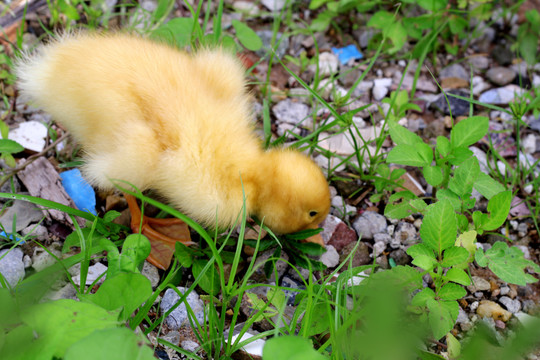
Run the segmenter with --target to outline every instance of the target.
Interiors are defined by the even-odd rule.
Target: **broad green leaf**
[[[174,18],[169,21],[158,28],[152,32],[151,37],[163,40],[172,45],[174,45],[180,48],[184,48],[190,43],[192,34],[193,26],[193,19],[190,17],[182,17],[178,18]]]
[[[331,22],[337,15],[336,13],[332,11],[327,10],[318,14],[316,18],[313,20],[309,26],[309,29],[313,31],[314,32],[324,32],[329,26]]]
[[[495,195],[489,200],[487,208],[488,212],[490,213],[489,218],[483,225],[482,227],[484,231],[488,231],[495,230],[503,225],[509,213],[511,204],[512,196],[512,192],[508,190]]]
[[[471,263],[474,259],[474,255],[476,251],[476,242],[477,232],[473,230],[467,231],[461,234],[456,241],[455,245],[460,246],[466,249],[469,254],[466,260],[461,264],[455,265],[456,268],[465,269],[467,268],[469,263]]]
[[[437,191],[437,192],[436,196],[439,201],[446,200],[450,202],[452,206],[452,207],[455,211],[459,211],[461,208],[461,201],[458,195],[456,194],[452,191],[448,189],[444,189]]]
[[[451,165],[455,165],[455,166],[459,165],[474,155],[472,151],[467,148],[461,147],[453,149],[448,157],[448,161]]]
[[[436,12],[443,9],[447,6],[448,0],[417,0],[417,4],[421,7],[428,11],[435,12]]]
[[[395,22],[391,24],[389,28],[385,29],[388,31],[384,31],[386,35],[392,42],[394,46],[387,51],[392,54],[400,50],[404,45],[407,39],[407,35],[405,30],[401,22],[396,20]]]
[[[452,246],[455,242],[457,235],[457,226],[456,217],[450,202],[446,200],[443,200],[431,205],[426,208],[425,215],[420,230],[420,235],[424,243],[439,254],[441,254],[443,250]]]
[[[490,270],[494,272],[500,279],[506,282],[522,286],[538,281],[535,277],[524,272],[524,268],[528,267],[537,273],[540,273],[540,266],[533,262],[524,258],[522,251],[516,247],[509,247],[505,242],[499,241],[494,244],[493,247],[485,252],[481,251],[477,251],[475,257],[476,262],[481,266],[488,266]]]
[[[79,298],[84,301],[93,303],[105,309],[110,311],[122,309],[119,320],[123,322],[128,320],[132,313],[149,298],[152,293],[152,288],[149,280],[144,276],[140,274],[128,272],[123,272],[114,277],[106,279],[95,294],[78,294]]]
[[[429,313],[428,317],[431,328],[435,339],[438,340],[441,338],[452,329],[454,325],[457,318],[453,318],[452,314],[447,305],[445,301],[437,301],[432,299],[428,299],[426,303]],[[457,302],[453,301],[458,307],[459,309]]]
[[[203,268],[205,267],[207,262],[206,260],[198,259],[193,262],[192,271],[193,275],[196,279],[200,278],[199,286],[206,292],[211,295],[217,295],[220,290],[219,280],[219,275],[215,267],[211,266],[205,273],[202,273]]]
[[[148,342],[142,335],[138,335],[128,328],[113,328],[96,331],[77,342],[67,350],[64,360],[93,360],[97,359],[104,360],[154,360],[152,348],[147,344]]]
[[[389,153],[387,157],[387,162],[392,163],[411,166],[421,167],[431,165],[433,158],[433,154],[431,148],[426,144],[422,142],[414,145],[403,144],[399,144],[394,147]]]
[[[326,252],[326,248],[320,245],[320,244],[309,242],[298,242],[295,246],[296,249],[305,254],[311,256],[319,256]]]
[[[280,336],[274,337],[267,341],[266,342],[263,349],[263,360],[289,359],[302,360],[324,360],[327,358],[315,350],[310,340],[298,336],[286,335],[284,336]]]
[[[24,150],[24,147],[15,141],[8,139],[0,139],[0,153],[10,153],[8,154],[16,153],[20,152]]]
[[[460,285],[453,283],[446,283],[440,290],[438,294],[441,299],[444,300],[457,300],[467,295],[467,291]]]
[[[233,19],[232,24],[235,30],[236,35],[243,46],[252,51],[256,51],[260,49],[263,44],[261,38],[248,26],[242,22],[237,20]]]
[[[406,169],[400,168],[395,168],[397,169],[393,169],[390,175],[390,179],[392,180],[396,180],[398,179],[406,173]]]
[[[537,56],[538,52],[538,34],[534,34],[529,31],[521,40],[519,43],[519,50],[521,55],[526,62],[530,65],[532,65],[536,63]]]
[[[428,247],[425,244],[421,243],[420,244],[416,244],[409,247],[406,251],[407,254],[413,258],[415,258],[420,255],[424,255],[425,256],[430,257],[434,260],[436,260],[435,254],[434,254],[433,250]]]
[[[138,272],[138,266],[143,263],[145,259],[149,256],[151,251],[151,247],[150,242],[147,237],[141,234],[129,234],[126,238],[122,247],[120,258],[120,270],[130,272]]]
[[[412,260],[412,264],[418,267],[427,271],[431,271],[434,268],[437,263],[436,258],[435,260],[432,256],[428,256],[421,254],[419,254]]]
[[[332,0],[311,0],[309,5],[309,9],[311,10],[315,10],[317,9],[326,3],[327,3]]]
[[[175,256],[178,260],[181,266],[185,268],[189,268],[192,266],[194,258],[194,251],[185,245],[178,241],[175,245]]]
[[[470,278],[464,270],[455,267],[448,270],[445,276],[445,280],[446,279],[462,285],[467,286],[471,284],[471,282]]]
[[[36,305],[26,310],[21,315],[24,323],[28,325],[35,333],[36,340],[31,346],[44,346],[54,349],[54,355],[58,358],[62,358],[69,347],[97,330],[117,327],[119,324],[117,320],[118,314],[109,312],[102,308],[93,304],[81,302],[69,299],[61,299]]]
[[[406,217],[415,212],[415,210],[410,204],[410,200],[418,198],[412,192],[408,191],[400,191],[390,196],[387,204],[384,211],[384,216],[394,219],[400,219]]]
[[[471,157],[463,162],[454,172],[454,176],[450,178],[449,184],[448,188],[462,198],[471,193],[472,192],[473,186],[480,173],[480,169],[477,157]]]
[[[403,144],[410,145],[414,145],[417,143],[423,143],[423,140],[416,134],[412,132],[406,128],[400,125],[393,121],[388,122],[389,128],[389,132],[392,140],[396,145]]]
[[[487,117],[479,116],[474,116],[463,120],[456,124],[451,131],[450,140],[452,148],[467,147],[475,143],[484,137],[487,133],[489,129],[489,120]]]
[[[379,11],[374,14],[373,14],[367,24],[368,27],[372,27],[383,30],[388,27],[395,21],[394,16],[392,13],[385,11]]]
[[[432,289],[428,288],[424,288],[414,296],[411,302],[412,305],[417,306],[426,306],[428,300],[434,300],[435,298],[435,293]]]
[[[438,166],[427,166],[423,167],[423,173],[424,177],[428,184],[429,184],[435,187],[441,184],[443,180],[443,176],[442,169]]]
[[[468,21],[464,18],[461,16],[456,15],[452,15],[449,20],[449,25],[450,29],[453,34],[461,34],[464,29],[468,26]]]
[[[451,359],[458,359],[461,353],[461,345],[459,341],[449,332],[446,336],[446,339],[448,354]]]
[[[443,259],[440,264],[445,267],[451,267],[459,264],[467,260],[469,253],[466,249],[462,247],[453,246],[448,248],[444,251]]]
[[[505,187],[485,173],[481,172],[475,182],[473,186],[476,190],[482,194],[485,198],[489,200],[495,195],[501,192],[505,191]]]
[[[304,316],[302,320],[301,327],[309,329],[306,334],[308,336],[313,336],[327,332],[329,328],[329,317],[327,304],[322,302],[318,302],[313,308],[311,312],[311,317]],[[334,316],[331,313],[330,316]]]
[[[412,207],[415,211],[416,212],[423,212],[424,210],[427,206],[426,202],[422,199],[414,199],[410,201],[411,208]]]

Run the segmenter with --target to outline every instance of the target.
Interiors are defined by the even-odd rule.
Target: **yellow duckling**
[[[233,225],[242,209],[244,188],[248,214],[256,216],[276,233],[288,233],[315,227],[327,216],[330,205],[330,196],[327,182],[321,171],[311,159],[298,152],[282,149],[263,150],[259,140],[252,130],[250,103],[245,87],[243,67],[234,56],[218,49],[207,49],[191,54],[137,36],[125,34],[110,34],[102,35],[82,33],[65,35],[18,61],[16,71],[19,81],[18,86],[24,98],[49,113],[69,130],[86,151],[83,172],[90,183],[102,189],[112,188],[111,178],[126,180],[141,189],[155,189],[180,210],[205,226],[215,226],[226,227]]]

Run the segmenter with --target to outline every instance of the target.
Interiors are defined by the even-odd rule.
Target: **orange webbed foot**
[[[135,197],[131,195],[124,194],[131,213],[131,228],[134,233],[140,233],[146,236],[150,240],[151,246],[151,252],[147,259],[150,263],[159,268],[165,270],[169,267],[175,248],[176,242],[180,242],[187,246],[195,244],[191,240],[188,226],[181,220],[176,218],[164,219],[159,219],[148,217],[142,214]]]

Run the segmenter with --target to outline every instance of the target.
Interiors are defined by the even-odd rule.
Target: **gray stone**
[[[464,100],[454,97],[448,94],[452,94],[467,98],[470,97],[468,93],[461,90],[451,90],[447,92],[447,96],[445,98],[444,94],[440,94],[435,102],[432,103],[432,106],[444,114],[449,115],[451,109],[451,114],[455,117],[464,115],[468,114],[470,105],[469,106],[469,101]]]
[[[184,326],[190,326],[190,322],[188,318],[188,314],[186,306],[186,301],[195,315],[195,319],[199,324],[203,324],[204,320],[204,304],[202,300],[200,300],[199,296],[195,291],[191,291],[188,295],[183,303],[170,313],[165,319],[165,324],[170,328],[174,330],[178,330]],[[163,314],[170,310],[180,299],[180,296],[172,289],[168,289],[164,295],[161,304],[161,313]],[[176,287],[182,295],[187,291],[187,288],[181,287]]]
[[[56,263],[57,262],[56,258],[61,258],[62,256],[61,250],[62,246],[60,243],[56,242],[49,246],[47,251],[40,247],[34,249],[34,253],[32,257],[32,268],[39,272],[40,271]],[[54,256],[50,255],[53,254]]]
[[[331,238],[337,226],[341,223],[343,223],[343,221],[337,217],[333,215],[328,215],[320,226],[323,228],[323,231],[320,233],[326,245]]]
[[[377,85],[375,85],[372,90],[372,93],[374,100],[379,101],[383,99],[388,93],[389,92],[388,88],[383,86]]]
[[[417,231],[414,225],[410,223],[406,222],[399,222],[396,228],[394,235],[394,240],[399,243],[408,246],[414,245],[418,242],[418,238]]]
[[[463,79],[468,81],[470,79],[470,75],[468,71],[461,65],[456,63],[446,67],[441,70],[439,76],[441,79],[446,78],[454,77]]]
[[[502,86],[506,85],[512,82],[516,76],[516,72],[511,69],[503,67],[494,67],[487,71],[486,75],[489,80],[497,85]]]
[[[296,124],[309,125],[310,122],[312,126],[312,122],[309,117],[310,113],[310,109],[308,105],[300,102],[294,102],[290,99],[286,99],[276,104],[272,109],[273,112],[278,121],[296,125]]]
[[[24,237],[29,236],[30,238],[34,238],[37,240],[41,241],[45,241],[49,239],[49,235],[48,231],[46,227],[42,225],[30,225],[22,230],[21,233]]]
[[[387,246],[387,244],[383,241],[375,241],[374,245],[373,246],[373,256],[376,257],[383,253],[385,250]],[[378,235],[377,233],[376,235]]]
[[[45,139],[48,131],[46,126],[41,123],[37,121],[28,121],[20,124],[18,128],[9,131],[8,138],[17,142],[25,148],[36,152],[40,152],[44,149],[46,144]]]
[[[384,216],[372,211],[366,211],[358,218],[352,224],[358,235],[363,239],[373,239],[374,234],[386,232],[387,224],[386,218]]]
[[[321,255],[320,260],[321,262],[329,268],[332,268],[338,265],[340,256],[336,250],[332,245],[328,245],[326,248],[326,252]]]
[[[476,55],[478,56],[473,56],[469,57],[468,61],[473,67],[474,68],[480,70],[484,70],[488,68],[489,66],[489,61],[488,57],[481,55]]]
[[[488,104],[505,105],[514,100],[516,96],[519,96],[525,91],[518,86],[511,84],[504,87],[497,88],[489,90],[481,94],[479,98],[479,102],[487,103]]]
[[[29,202],[19,200],[15,200],[12,206],[6,210],[6,211],[0,218],[0,222],[7,232],[10,233],[13,231],[13,218],[16,217],[16,221],[15,225],[16,227],[15,231],[18,232],[29,226],[29,224],[37,222],[41,220],[44,216],[43,212],[33,204]]]
[[[386,244],[388,244],[391,242],[392,238],[393,237],[389,234],[385,233],[377,233],[373,235],[373,238],[375,242],[382,242]]]
[[[286,0],[262,0],[261,3],[269,10],[273,12],[279,12],[282,10],[286,3]]]
[[[100,263],[96,263],[88,268],[88,272],[86,280],[85,285],[90,285],[94,283],[99,277],[107,271],[107,266],[104,265]],[[73,282],[77,285],[80,286],[81,281],[80,274],[79,274],[72,277]],[[100,278],[100,279],[98,283],[102,283],[105,279],[106,275],[105,275]]]
[[[406,265],[410,263],[411,259],[406,253],[403,249],[398,249],[393,251],[392,251],[389,256],[392,260],[393,259],[396,265]]]
[[[487,291],[491,289],[491,285],[490,285],[489,281],[488,281],[481,277],[476,276],[472,276],[472,279],[473,283],[466,288],[472,293],[474,293],[480,291]]]
[[[486,90],[490,88],[492,86],[481,77],[479,76],[474,76],[472,80],[473,90],[473,95],[478,96]]]
[[[73,284],[69,283],[68,283],[58,290],[50,293],[46,296],[47,299],[52,301],[62,299],[77,299],[77,292]]]
[[[536,152],[536,145],[538,136],[534,134],[528,134],[528,135],[524,137],[522,141],[522,145],[523,151],[527,154],[532,154]]]
[[[338,72],[339,66],[339,61],[338,57],[334,54],[330,52],[324,52],[319,55],[318,63],[319,61],[319,74],[318,72],[319,77],[325,77]],[[312,73],[316,73],[316,66],[310,64],[309,69]]]
[[[195,353],[199,347],[199,345],[197,342],[189,340],[185,340],[181,342],[181,347],[185,350],[190,352]]]
[[[6,280],[9,285],[13,288],[20,281],[24,278],[25,274],[25,267],[23,261],[23,253],[21,249],[17,248],[10,249],[0,250],[0,272]]]
[[[159,273],[157,268],[148,262],[146,260],[143,265],[143,268],[141,272],[142,275],[149,279],[152,287],[154,289],[158,286],[160,279]]]
[[[289,46],[289,39],[290,38],[286,37],[282,39],[283,35],[282,33],[277,33],[275,43],[273,47],[272,44],[273,32],[269,30],[262,30],[255,33],[260,37],[263,44],[262,48],[256,51],[256,54],[260,56],[265,56],[269,50],[273,48],[275,52],[278,57],[281,58],[285,55]],[[275,48],[276,44],[278,48]]]
[[[519,300],[515,299],[511,299],[510,297],[506,296],[502,296],[499,298],[499,302],[510,312],[514,314],[520,311],[521,309],[521,303]]]
[[[369,41],[374,37],[375,33],[374,29],[369,28],[365,28],[360,31],[360,35],[358,36],[358,40],[360,48],[364,49],[368,47],[369,43]]]

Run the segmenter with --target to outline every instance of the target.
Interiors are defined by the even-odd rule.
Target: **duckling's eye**
[[[316,211],[310,211],[309,215],[310,217],[314,217],[319,213]]]

